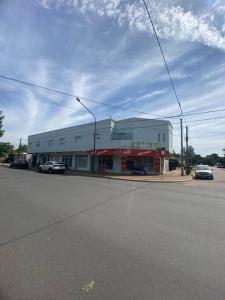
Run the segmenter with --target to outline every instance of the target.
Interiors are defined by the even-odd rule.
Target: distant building
[[[161,173],[168,170],[168,161],[167,159],[173,148],[173,130],[170,121],[139,118],[130,118],[117,121],[110,119],[103,120],[97,122],[96,147],[96,156],[95,171],[119,173],[130,173],[133,168],[141,167],[146,169],[148,173]],[[93,137],[94,123],[80,125],[32,135],[28,137],[28,153],[32,153],[32,165],[52,160],[63,161],[70,169],[90,171],[92,167],[93,145]]]

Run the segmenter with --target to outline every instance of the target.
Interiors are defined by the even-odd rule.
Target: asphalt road
[[[9,169],[0,167],[0,300],[18,299],[25,300],[39,299],[43,300],[90,299],[123,299],[180,300],[184,299],[225,300],[225,170],[216,170],[215,181],[200,181],[183,184],[135,183],[99,178],[41,174],[30,171]],[[91,280],[96,284],[89,292],[82,289]]]

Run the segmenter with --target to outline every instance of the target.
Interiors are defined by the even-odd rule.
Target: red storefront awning
[[[157,157],[155,158],[162,156],[167,157],[171,156],[170,155],[169,151],[165,151],[161,152],[160,150],[155,150],[137,149],[127,149],[118,148],[114,149],[97,149],[96,151],[96,155],[99,156],[111,156],[130,157],[153,157],[151,158]],[[92,150],[90,151],[91,155],[94,155],[94,151]]]

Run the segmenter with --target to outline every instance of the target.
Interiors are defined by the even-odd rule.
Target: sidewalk
[[[162,175],[147,175],[143,176],[139,175],[108,175],[104,177],[120,180],[125,180],[141,182],[163,182],[167,183],[180,182],[185,182],[190,181],[192,180],[192,176],[186,176],[188,175],[182,176],[181,177],[181,171],[179,170],[180,169],[165,173]]]
[[[110,179],[121,180],[141,182],[163,182],[167,183],[178,182],[185,182],[190,181],[192,180],[192,176],[181,176],[181,172],[180,169],[178,169],[173,171],[165,173],[162,175],[128,175],[104,173],[95,173],[95,177],[107,178]],[[83,171],[83,172],[68,170],[65,175],[72,176],[92,176],[92,173]]]

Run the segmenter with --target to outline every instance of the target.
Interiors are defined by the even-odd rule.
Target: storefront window
[[[79,155],[81,156],[77,156],[76,159],[76,163],[77,169],[87,169],[88,167],[88,156],[86,155]]]
[[[148,171],[153,172],[154,170],[154,159],[152,158],[141,158],[132,157],[128,158],[128,170],[131,170],[135,168],[144,168]]]
[[[98,169],[99,168],[101,170],[112,170],[113,168],[113,157],[99,157]]]
[[[72,155],[63,155],[62,162],[67,166],[72,167]]]

